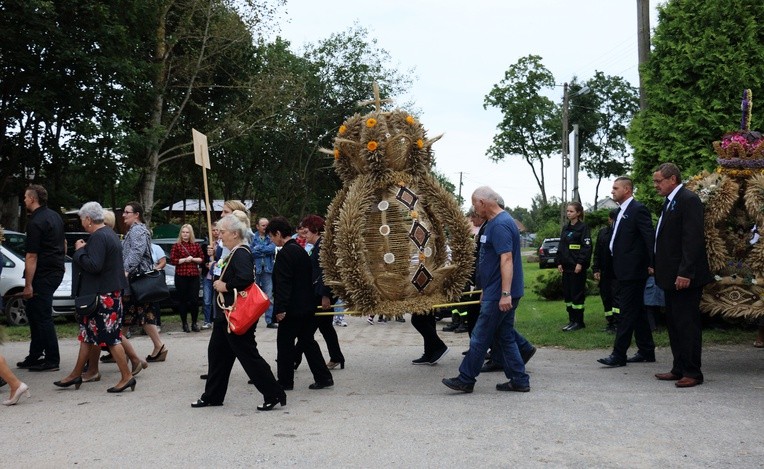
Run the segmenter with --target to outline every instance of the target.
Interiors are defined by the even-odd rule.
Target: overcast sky
[[[395,97],[398,104],[414,100],[429,136],[444,134],[443,138],[433,146],[437,168],[457,186],[462,172],[462,194],[468,202],[473,189],[488,184],[503,196],[508,206],[530,207],[532,197],[539,192],[530,168],[520,157],[511,157],[495,164],[485,156],[502,115],[494,109],[483,110],[484,97],[501,79],[509,66],[528,54],[539,54],[559,85],[552,99],[562,102],[562,84],[576,75],[583,82],[598,70],[610,75],[620,75],[638,87],[637,60],[637,0],[474,0],[469,2],[452,0],[388,0],[373,2],[322,0],[288,0],[281,24],[281,36],[290,41],[295,52],[301,52],[303,44],[316,42],[334,33],[346,31],[356,23],[368,29],[370,38],[376,38],[379,47],[388,51],[399,70],[414,69],[415,79],[410,95]],[[561,197],[561,162],[558,156],[545,161],[547,195]],[[584,203],[593,204],[595,183],[581,174],[580,193]],[[603,181],[598,198],[609,196],[611,181]],[[651,2],[651,28],[655,28],[657,0]]]

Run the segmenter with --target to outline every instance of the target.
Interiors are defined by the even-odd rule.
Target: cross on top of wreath
[[[391,99],[380,99],[379,87],[376,81],[373,84],[373,94],[374,98],[372,100],[362,101],[358,103],[361,106],[363,106],[371,104],[375,104],[375,112],[381,112],[381,103],[391,103],[394,101]]]

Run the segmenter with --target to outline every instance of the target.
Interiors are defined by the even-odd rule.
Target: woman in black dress
[[[255,339],[256,322],[244,335],[238,335],[228,331],[227,319],[223,313],[215,317],[208,347],[208,377],[203,395],[196,401],[190,405],[195,408],[222,405],[226,395],[231,371],[234,363],[237,358],[253,384],[264,397],[264,403],[256,409],[265,411],[273,409],[276,404],[286,405],[286,394],[277,382],[267,362],[260,356]],[[234,289],[242,291],[254,283],[254,261],[248,246],[249,227],[233,214],[224,217],[218,224],[219,232],[224,246],[231,250],[230,254],[219,262],[222,271],[221,275],[214,278],[213,289],[222,295],[226,306],[234,303]]]

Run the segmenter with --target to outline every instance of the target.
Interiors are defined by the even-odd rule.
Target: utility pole
[[[638,42],[639,87],[640,110],[647,109],[647,98],[645,94],[643,83],[642,67],[647,63],[650,53],[650,20],[649,16],[650,10],[650,4],[649,0],[637,0]]]
[[[581,202],[579,191],[579,185],[578,181],[579,177],[580,161],[579,128],[579,124],[573,124],[574,145],[573,152],[573,168],[572,185],[573,183],[571,201],[577,202]]]
[[[460,177],[459,180],[458,199],[459,203],[462,203],[463,199],[462,198],[462,190],[463,182],[462,180],[463,172],[460,171],[459,173]]]
[[[569,105],[568,84],[566,81],[563,86],[564,90],[563,103],[562,130],[562,182],[561,201],[562,205],[561,212],[561,225],[564,226],[566,218],[565,214],[567,198],[567,169],[569,166],[569,160],[568,156],[569,152],[568,135],[568,109]]]

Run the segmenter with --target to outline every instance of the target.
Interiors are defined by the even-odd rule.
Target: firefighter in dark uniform
[[[584,318],[584,305],[586,286],[586,273],[589,267],[592,253],[590,230],[583,221],[584,215],[582,205],[578,202],[572,202],[566,206],[566,216],[570,222],[562,230],[558,250],[555,261],[562,276],[563,294],[569,318],[569,323],[561,329],[567,332],[581,329],[585,327]]]
[[[619,209],[614,209],[609,212],[608,225],[600,229],[597,236],[594,249],[592,265],[592,269],[595,280],[599,280],[599,289],[607,325],[604,331],[610,333],[615,333],[620,311],[618,307],[618,301],[615,294],[616,290],[616,281],[612,263],[612,255],[609,248],[609,244],[613,231],[613,225],[617,217]]]

